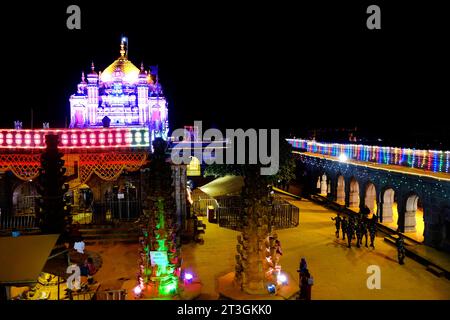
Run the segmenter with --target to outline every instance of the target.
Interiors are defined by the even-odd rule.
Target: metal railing
[[[217,209],[217,219],[220,227],[222,227],[234,230],[242,230],[245,222],[244,219],[244,208],[240,197],[230,197],[227,199],[224,197],[218,200],[219,206]],[[273,229],[277,230],[297,227],[299,224],[299,208],[291,204],[282,198],[275,196],[273,200],[270,216],[271,221],[270,224]],[[229,207],[223,206],[220,205],[221,204],[233,205]]]
[[[127,290],[123,289],[119,289],[121,290],[113,290],[101,291],[97,292],[95,296],[95,300],[126,300],[127,292]]]
[[[4,215],[0,215],[0,229],[3,230],[10,230],[15,229],[19,230],[30,229],[34,229],[38,227],[37,224],[37,220],[34,214],[27,214],[23,215],[18,215],[12,216]]]

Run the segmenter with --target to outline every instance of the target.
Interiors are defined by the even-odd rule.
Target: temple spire
[[[122,37],[121,39],[120,50],[121,57],[127,58],[128,54],[128,39],[126,37]]]
[[[85,81],[85,75],[83,70],[82,72],[81,79],[84,84]]]

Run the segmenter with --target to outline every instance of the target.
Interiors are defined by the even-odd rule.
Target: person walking
[[[342,239],[345,240],[345,236],[347,232],[348,222],[346,219],[346,217],[344,216],[341,222],[342,233],[343,237]]]
[[[400,265],[403,265],[404,263],[405,253],[404,240],[402,235],[400,233],[397,238],[396,243],[398,254],[398,261]]]
[[[359,217],[355,222],[355,226],[356,240],[357,240],[356,244],[357,248],[361,248],[360,247],[362,241],[361,224],[361,220]]]
[[[351,248],[351,242],[353,237],[354,231],[354,221],[352,217],[350,217],[349,220],[347,227],[347,234],[348,248]]]
[[[306,270],[305,273],[306,283],[306,287],[305,300],[311,300],[312,291],[312,287],[314,283],[314,280],[312,276],[309,272],[309,270]]]
[[[361,230],[361,246],[362,244],[362,239],[364,236],[365,240],[365,247],[368,248],[368,235],[367,224],[367,220],[365,217],[361,222],[360,226]]]
[[[377,227],[376,226],[376,221],[372,218],[369,223],[369,228],[370,242],[371,240],[370,247],[373,247],[371,248],[375,249],[374,242],[375,240]]]
[[[336,238],[339,238],[339,233],[341,226],[341,220],[342,220],[339,214],[334,218],[332,216],[331,220],[334,221],[335,221],[336,233]]]

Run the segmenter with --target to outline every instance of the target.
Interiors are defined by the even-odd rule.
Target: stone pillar
[[[322,176],[322,177],[320,185],[320,194],[325,195],[327,195],[327,178],[325,174],[323,175]]]
[[[405,233],[412,232],[416,232],[416,212],[415,210],[413,211],[405,211],[404,226],[404,231]]]
[[[382,212],[382,222],[386,223],[390,223],[393,222],[393,216],[392,203],[383,203],[381,204]],[[380,204],[379,205],[380,207]]]
[[[340,203],[345,203],[345,184],[343,183],[339,183],[339,178],[338,180],[336,190],[336,201]]]
[[[424,243],[429,246],[436,247],[449,251],[449,248],[443,248],[441,247],[444,234],[443,232],[445,220],[441,218],[441,210],[439,207],[427,206],[423,206],[424,214]]]
[[[351,191],[349,199],[349,207],[359,207],[360,203],[359,195],[358,192],[354,191]]]

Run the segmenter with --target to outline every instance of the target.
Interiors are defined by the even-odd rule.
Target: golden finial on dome
[[[126,37],[122,37],[120,47],[121,47],[120,51],[121,57],[123,57],[127,58],[127,45],[128,39]]]

